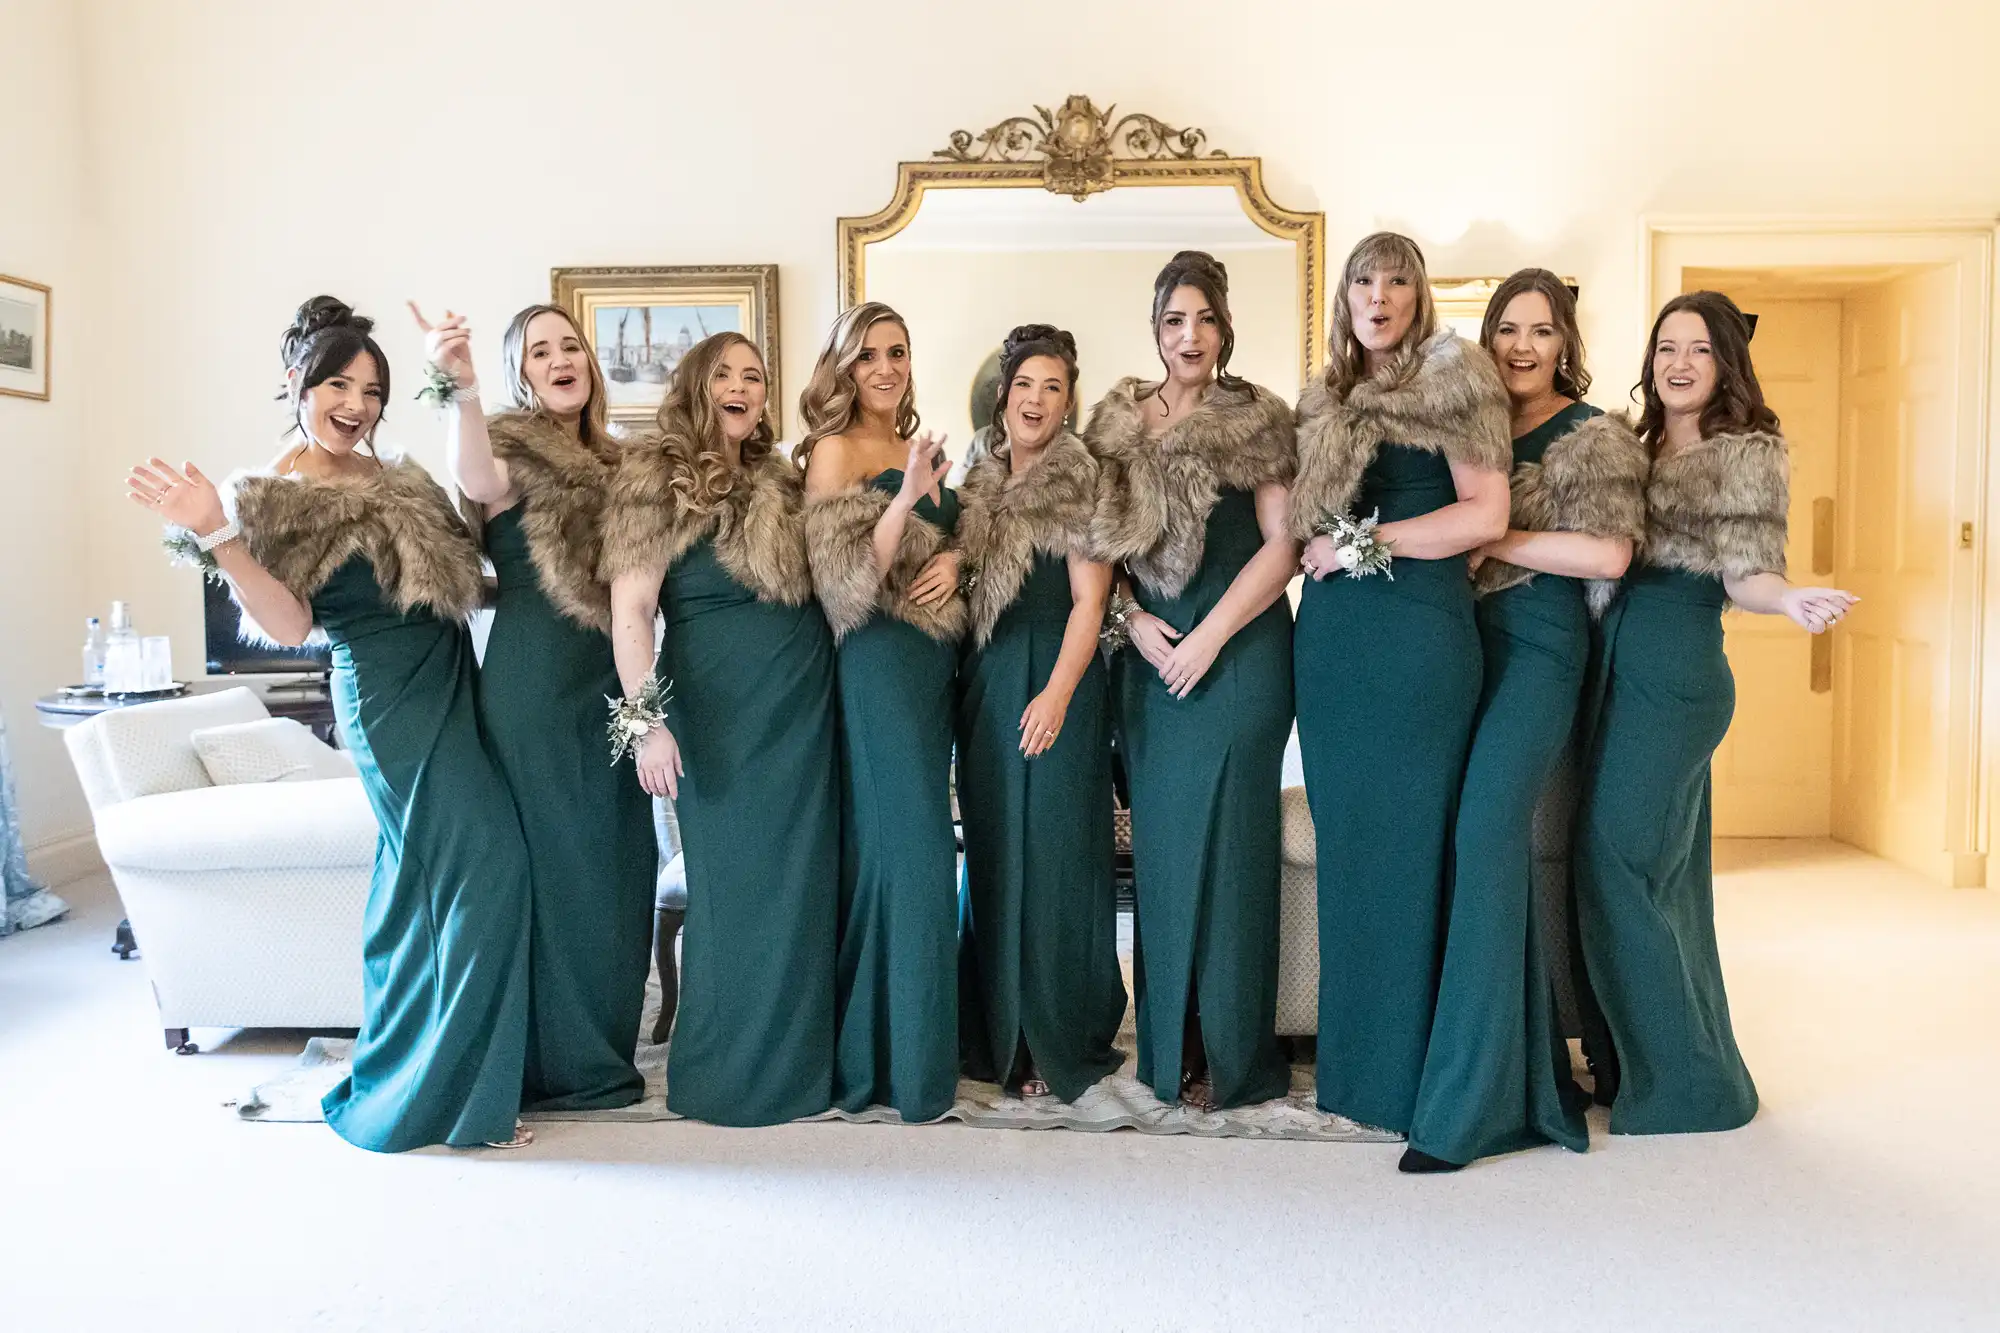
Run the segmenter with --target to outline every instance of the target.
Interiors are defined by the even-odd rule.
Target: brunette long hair
[[[1173,292],[1181,286],[1190,286],[1201,292],[1217,321],[1222,340],[1216,368],[1216,382],[1225,388],[1238,389],[1245,383],[1227,369],[1236,342],[1228,300],[1228,277],[1225,265],[1205,251],[1189,250],[1175,254],[1156,276],[1152,309],[1152,330],[1157,355],[1162,320]]]
[[[732,490],[736,478],[725,453],[722,420],[710,389],[716,367],[733,346],[749,347],[763,368],[762,353],[751,339],[738,332],[721,332],[701,340],[684,354],[672,377],[655,418],[666,448],[676,455],[677,466],[671,485],[689,511],[702,514],[715,509]],[[750,436],[741,443],[741,464],[746,468],[768,456],[775,447],[775,431],[771,422],[771,406],[767,398],[765,410]]]
[[[1688,310],[1702,318],[1707,329],[1717,376],[1714,390],[1699,419],[1700,435],[1705,439],[1720,433],[1755,431],[1777,432],[1780,428],[1778,415],[1767,405],[1750,356],[1751,323],[1732,299],[1717,291],[1703,290],[1676,295],[1661,308],[1647,342],[1640,380],[1632,394],[1643,406],[1637,432],[1649,449],[1656,450],[1664,438],[1666,415],[1655,384],[1654,355],[1665,320],[1674,313]]]
[[[1552,322],[1563,342],[1555,370],[1553,387],[1556,393],[1580,401],[1585,397],[1593,380],[1585,367],[1585,349],[1578,322],[1574,293],[1551,270],[1527,267],[1512,274],[1499,285],[1485,309],[1479,337],[1481,347],[1492,353],[1496,333],[1509,303],[1521,294],[1541,294],[1549,305]]]
[[[866,301],[842,313],[829,330],[807,385],[801,396],[799,410],[805,433],[790,455],[802,472],[807,468],[813,448],[822,439],[851,429],[858,415],[858,391],[851,373],[859,360],[867,334],[877,323],[892,322],[903,328],[906,347],[909,341],[908,324],[893,308],[879,301]],[[896,410],[895,431],[902,440],[914,437],[920,427],[912,374]]]

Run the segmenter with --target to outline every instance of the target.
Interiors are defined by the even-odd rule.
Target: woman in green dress
[[[644,698],[650,678],[671,687],[666,719],[637,740],[636,762],[643,789],[675,800],[688,885],[680,1006],[667,1059],[667,1104],[679,1114],[723,1125],[766,1125],[821,1113],[830,1105],[834,1033],[833,980],[839,853],[831,638],[810,589],[797,473],[774,448],[763,360],[753,342],[726,332],[698,342],[681,360],[659,412],[659,433],[628,445],[606,502],[602,567],[611,587],[614,650],[627,700]],[[665,613],[664,639],[655,655],[655,613]]]
[[[1085,438],[1102,469],[1094,538],[1100,558],[1122,562],[1138,607],[1127,616],[1131,645],[1116,660],[1114,689],[1131,799],[1136,894],[1134,976],[1139,1076],[1160,1099],[1208,1110],[1264,1101],[1287,1094],[1290,1074],[1275,1037],[1281,771],[1292,718],[1291,615],[1283,594],[1299,554],[1284,525],[1295,455],[1292,412],[1280,398],[1227,372],[1234,343],[1225,266],[1203,252],[1177,254],[1156,277],[1152,311],[1157,350],[1167,372],[1161,381],[1119,380],[1092,411]]]
[[[481,727],[517,799],[533,875],[528,1047],[523,1105],[526,1110],[594,1110],[633,1105],[645,1092],[634,1057],[650,959],[657,855],[648,798],[630,774],[604,763],[605,699],[621,693],[611,649],[609,591],[598,579],[602,506],[618,452],[605,421],[605,396],[595,359],[565,311],[542,304],[517,313],[502,338],[510,412],[484,417],[464,318],[450,313],[434,328],[414,308],[430,360],[455,386],[445,410],[448,458],[468,518],[493,564],[499,589],[478,680]]]
[[[1856,600],[1843,590],[1793,586],[1784,578],[1789,480],[1786,445],[1750,362],[1750,323],[1727,296],[1704,291],[1674,297],[1657,318],[1642,371],[1639,437],[1652,456],[1641,555],[1607,614],[1585,706],[1588,734],[1574,852],[1578,921],[1588,975],[1609,1029],[1615,1069],[1599,1069],[1598,1100],[1609,1101],[1612,1133],[1704,1132],[1737,1128],[1755,1116],[1758,1095],[1733,1036],[1714,928],[1709,765],[1733,715],[1735,696],[1720,617],[1728,604],[1753,613],[1783,615],[1814,634],[1832,628]]]
[[[480,735],[474,698],[474,656],[465,620],[483,594],[479,551],[441,489],[413,462],[382,463],[370,443],[389,389],[388,366],[365,320],[329,296],[302,305],[283,343],[297,444],[286,449],[270,472],[232,479],[233,519],[216,490],[191,464],[178,472],[156,457],[129,478],[132,497],[190,531],[211,554],[243,610],[246,631],[291,646],[320,634],[332,645],[332,698],[340,734],[358,769],[381,832],[364,921],[363,1016],[349,1072],[322,1100],[326,1121],[347,1141],[380,1152],[434,1145],[516,1147],[531,1139],[516,1128],[526,1047],[529,865],[513,798]]]
[[[1453,826],[1482,679],[1482,655],[1465,555],[1507,531],[1511,458],[1508,401],[1490,356],[1437,322],[1421,251],[1406,237],[1381,232],[1362,239],[1347,259],[1337,297],[1329,365],[1300,395],[1298,479],[1293,493],[1292,534],[1306,543],[1295,652],[1300,747],[1317,846],[1320,961],[1317,1096],[1320,1108],[1384,1129],[1407,1133],[1411,1126],[1443,959]],[[1394,569],[1370,574],[1366,539],[1342,536],[1341,523],[1372,519]]]
[[[845,312],[830,331],[800,404],[806,432],[792,459],[806,474],[808,544],[814,587],[837,641],[843,841],[837,986],[839,1016],[834,1101],[844,1111],[890,1106],[908,1123],[937,1119],[953,1104],[958,1074],[958,926],[956,850],[949,796],[957,643],[966,622],[956,552],[948,547],[958,519],[958,497],[942,483],[948,467],[940,439],[918,431],[907,326],[890,307],[870,301]]]
[[[1601,612],[1642,534],[1647,455],[1627,424],[1581,401],[1590,384],[1573,296],[1554,274],[1539,268],[1521,270],[1501,284],[1488,305],[1479,341],[1493,358],[1510,401],[1514,464],[1509,531],[1475,553],[1476,622],[1484,650],[1484,683],[1460,796],[1453,846],[1453,878],[1442,970],[1403,1171],[1449,1171],[1481,1157],[1548,1142],[1584,1152],[1589,1140],[1534,910],[1532,832],[1536,807],[1570,738],[1589,656],[1591,607]]]
[[[970,641],[961,661],[958,724],[958,797],[965,830],[964,1031],[985,1048],[969,1052],[969,1062],[1026,1097],[1049,1093],[1071,1102],[1123,1062],[1114,1044],[1127,1001],[1118,961],[1107,673],[1097,650],[1112,574],[1089,550],[1098,468],[1082,441],[1065,429],[1077,372],[1074,338],[1046,324],[1014,328],[1003,347],[994,445],[965,477],[959,533],[970,584]]]

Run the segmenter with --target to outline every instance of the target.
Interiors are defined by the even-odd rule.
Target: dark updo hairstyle
[[[1490,353],[1507,306],[1518,296],[1531,293],[1542,295],[1549,305],[1552,323],[1563,341],[1555,370],[1553,386],[1556,393],[1580,402],[1587,394],[1592,381],[1585,365],[1585,350],[1579,327],[1574,293],[1557,275],[1544,268],[1525,268],[1509,276],[1497,287],[1484,312],[1478,343]]]
[[[1228,301],[1228,278],[1224,264],[1205,251],[1188,250],[1177,253],[1162,269],[1155,280],[1152,310],[1152,326],[1157,354],[1160,325],[1172,293],[1181,286],[1193,287],[1201,292],[1215,315],[1223,339],[1217,363],[1217,382],[1228,388],[1241,388],[1245,381],[1227,371],[1235,341]]]
[[[1016,327],[1008,334],[1001,351],[997,394],[993,422],[999,440],[1005,440],[1005,415],[1011,394],[1011,382],[1025,361],[1036,356],[1046,356],[1061,361],[1066,371],[1069,402],[1065,418],[1074,417],[1078,371],[1076,343],[1073,334],[1049,324],[1029,324]]]
[[[319,295],[301,305],[281,338],[281,351],[288,377],[295,371],[297,376],[278,397],[290,400],[293,412],[292,431],[303,431],[297,412],[304,395],[317,385],[344,372],[359,353],[367,352],[375,362],[385,408],[390,395],[390,370],[388,360],[372,336],[373,320],[355,313],[351,307],[331,296]],[[374,429],[378,428],[384,414],[379,414],[367,440],[372,447]]]
[[[1716,388],[1700,416],[1699,428],[1703,440],[1718,434],[1753,431],[1778,432],[1779,417],[1766,403],[1750,357],[1749,346],[1753,324],[1731,298],[1719,292],[1704,290],[1680,294],[1664,304],[1649,335],[1640,381],[1632,394],[1643,406],[1637,432],[1650,449],[1657,450],[1665,434],[1665,410],[1655,385],[1654,360],[1662,326],[1668,317],[1683,310],[1699,315],[1705,323],[1716,369]]]

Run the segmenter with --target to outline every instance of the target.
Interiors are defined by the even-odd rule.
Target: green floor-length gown
[[[1275,1038],[1281,774],[1293,710],[1290,603],[1281,597],[1232,637],[1186,699],[1173,698],[1155,670],[1131,647],[1118,654],[1116,687],[1131,796],[1136,904],[1134,970],[1139,1076],[1163,1102],[1179,1100],[1184,1030],[1191,1008],[1198,1012],[1215,1103],[1224,1107],[1270,1100],[1289,1091],[1289,1071]],[[1138,579],[1134,599],[1184,635],[1210,612],[1263,543],[1253,491],[1224,489],[1207,515],[1201,564],[1180,595],[1168,598]]]
[[[499,584],[492,625],[479,675],[480,722],[518,804],[534,883],[530,952],[529,1031],[523,1110],[591,1110],[632,1105],[644,1095],[644,1081],[633,1060],[651,952],[657,854],[649,801],[629,766],[607,763],[605,698],[622,694],[607,635],[560,613],[543,588],[524,528],[522,510],[527,500],[485,522],[486,544]]]
[[[1060,654],[1073,604],[1067,559],[1039,551],[1016,600],[1000,616],[984,647],[968,647],[962,659],[958,729],[958,794],[965,830],[967,920],[962,958],[974,1011],[963,1019],[968,1032],[985,1040],[984,1062],[1003,1084],[1020,1075],[1016,1054],[1024,1041],[1037,1071],[1055,1095],[1069,1102],[1119,1067],[1123,1056],[1114,1046],[1127,997],[1118,961],[1107,672],[1095,653],[1069,702],[1063,725],[1051,748],[1031,759],[1021,754],[1020,718],[1046,686]]]
[[[355,761],[381,831],[364,921],[364,1024],[354,1043],[351,1072],[323,1097],[325,1119],[348,1142],[389,1153],[438,1143],[471,1146],[512,1138],[521,1099],[527,1028],[530,882],[527,856],[512,794],[480,734],[476,712],[473,649],[466,627],[421,609],[400,613],[386,597],[367,558],[358,554],[342,564],[310,599],[315,621],[332,642],[331,694],[342,741]]]
[[[954,1101],[958,1072],[958,910],[950,790],[957,647],[880,611],[840,640],[837,651],[842,764],[841,932],[837,970],[838,1024],[834,1103],[850,1113],[878,1105],[893,1108],[908,1122],[937,1119]],[[940,500],[921,497],[912,511],[947,535],[954,531],[959,513],[956,492],[940,487]],[[893,495],[903,483],[900,469],[878,473],[868,484]]]
[[[840,838],[831,634],[816,603],[793,606],[760,599],[726,570],[706,537],[671,564],[659,600],[667,624],[656,673],[674,687],[668,715],[686,768],[675,803],[688,881],[680,1000],[668,1060],[668,1107],[681,1114],[720,1125],[768,1125],[820,1113],[830,1104],[834,1034],[833,969]]]
[[[1453,825],[1482,681],[1482,653],[1464,557],[1437,560],[1395,559],[1391,577],[1333,575],[1304,583],[1295,641],[1299,736],[1306,788],[1316,829],[1320,951],[1317,1095],[1321,1108],[1370,1125],[1405,1133],[1411,1123],[1432,1020],[1443,951]],[[1450,465],[1443,455],[1384,441],[1363,476],[1355,514],[1378,512],[1383,523],[1420,516],[1457,501]]]
[[[1575,847],[1578,923],[1590,981],[1608,1025],[1620,1072],[1610,1125],[1615,1134],[1702,1132],[1740,1128],[1757,1112],[1757,1092],[1734,1039],[1715,934],[1711,848],[1710,761],[1734,714],[1735,689],[1723,642],[1724,587],[1719,577],[1636,564],[1606,617],[1585,705],[1591,721]]]
[[[1480,598],[1475,615],[1484,650],[1484,684],[1460,797],[1454,841],[1454,867],[1443,968],[1408,1142],[1421,1152],[1455,1164],[1552,1141],[1579,1153],[1589,1146],[1582,1099],[1572,1079],[1550,969],[1534,907],[1533,819],[1539,798],[1570,739],[1589,654],[1589,617],[1580,580],[1546,574]],[[1549,444],[1599,412],[1578,402],[1514,441],[1515,463],[1539,464]]]

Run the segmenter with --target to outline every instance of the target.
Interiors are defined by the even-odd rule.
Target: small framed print
[[[50,398],[49,358],[51,290],[48,286],[0,274],[0,394],[44,401]]]
[[[742,333],[759,348],[766,364],[769,415],[782,437],[782,401],[779,382],[777,265],[738,266],[598,267],[553,269],[551,302],[568,310],[593,350],[607,387],[609,416],[614,422],[649,424],[654,420],[670,378],[685,353],[704,337],[723,332]]]

